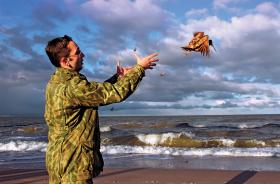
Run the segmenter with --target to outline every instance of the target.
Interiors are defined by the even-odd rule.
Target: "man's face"
[[[69,46],[67,46],[70,51],[70,53],[68,57],[68,61],[71,66],[72,70],[77,71],[79,72],[82,68],[84,55],[80,50],[76,43],[74,41],[70,41],[68,45]]]

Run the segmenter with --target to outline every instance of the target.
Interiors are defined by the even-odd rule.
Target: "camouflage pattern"
[[[122,78],[118,79],[116,75],[103,83],[92,82],[88,82],[85,76],[77,72],[68,70],[63,68],[58,68],[51,78],[46,88],[46,95],[45,118],[49,128],[48,135],[48,145],[46,153],[46,165],[50,178],[50,183],[90,183],[91,179],[99,174],[103,169],[103,160],[100,151],[100,132],[98,118],[98,106],[106,105],[123,101],[133,93],[144,76],[144,70],[140,65],[136,65],[133,69]]]

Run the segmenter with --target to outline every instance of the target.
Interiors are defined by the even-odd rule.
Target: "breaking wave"
[[[209,129],[213,128],[218,129],[216,128],[227,129],[252,129],[269,128],[280,128],[280,124],[273,123],[257,124],[247,124],[245,123],[233,125],[215,125],[197,124],[181,123],[176,125],[177,128],[209,128]]]
[[[0,152],[13,151],[38,151],[45,152],[46,150],[47,144],[46,142],[30,141],[10,141],[6,143],[0,143]]]
[[[220,156],[243,157],[280,157],[280,148],[226,148],[228,149],[220,148],[214,148],[194,149],[172,148],[168,147],[164,147],[144,146],[129,146],[117,145],[115,146],[103,146],[102,145],[101,150],[103,154],[130,154],[134,153],[143,154],[152,154],[156,155],[160,154],[165,155],[172,155],[176,156],[180,155],[189,156]]]
[[[104,127],[100,127],[100,132],[110,132],[112,130],[110,126],[106,126]]]
[[[171,147],[188,148],[200,148],[223,147],[230,147],[249,148],[258,147],[256,148],[265,147],[279,147],[280,145],[280,139],[269,139],[265,140],[247,139],[235,139],[237,140],[231,139],[222,138],[216,139],[196,139],[192,134],[188,133],[165,133],[161,134],[140,134],[135,137],[139,138],[137,139],[146,145],[155,146]]]
[[[119,153],[126,154],[134,153],[143,154],[158,154],[171,155],[200,156],[221,156],[242,157],[280,157],[280,147],[243,148],[235,147],[220,147],[198,148],[173,147],[155,146],[146,146],[124,145],[102,145],[101,148],[102,153],[107,154],[121,154]],[[0,143],[0,152],[8,152],[10,151],[23,152],[33,151],[46,152],[47,142],[30,141],[12,141],[5,143]],[[229,142],[225,143],[230,145],[233,143]]]

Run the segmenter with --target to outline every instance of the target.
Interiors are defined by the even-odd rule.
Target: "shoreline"
[[[180,156],[165,155],[143,154],[122,154],[114,155],[103,154],[103,158],[105,163],[104,168],[120,168],[124,169],[145,168],[161,169],[186,170],[207,170],[230,171],[244,171],[248,170],[253,171],[263,171],[280,172],[280,157],[233,157],[211,156]],[[29,159],[28,162],[26,161],[4,162],[0,162],[0,172],[2,167],[6,170],[23,169],[45,169],[45,164],[44,155],[43,153],[39,158]],[[15,154],[14,157],[18,157]]]
[[[111,183],[128,184],[189,184],[239,184],[243,183],[250,184],[262,184],[264,183],[275,184],[279,183],[279,176],[280,172],[274,171],[247,171],[249,170],[241,171],[213,170],[197,169],[165,169],[143,168],[105,168],[101,175],[94,179],[94,184],[107,184]],[[8,169],[0,168],[0,183],[7,184],[18,184],[22,183],[47,184],[48,182],[48,176],[46,170],[42,169]]]

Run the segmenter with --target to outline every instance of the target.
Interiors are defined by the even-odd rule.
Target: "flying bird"
[[[209,46],[212,46],[214,48],[215,52],[216,50],[213,44],[212,40],[209,39],[209,36],[204,34],[204,32],[196,32],[195,31],[194,36],[187,46],[181,47],[184,50],[188,52],[194,51],[195,52],[200,52],[203,56],[205,55],[209,57],[210,55],[210,50]]]
[[[163,77],[167,74],[165,72],[161,72],[160,75],[162,77]]]

